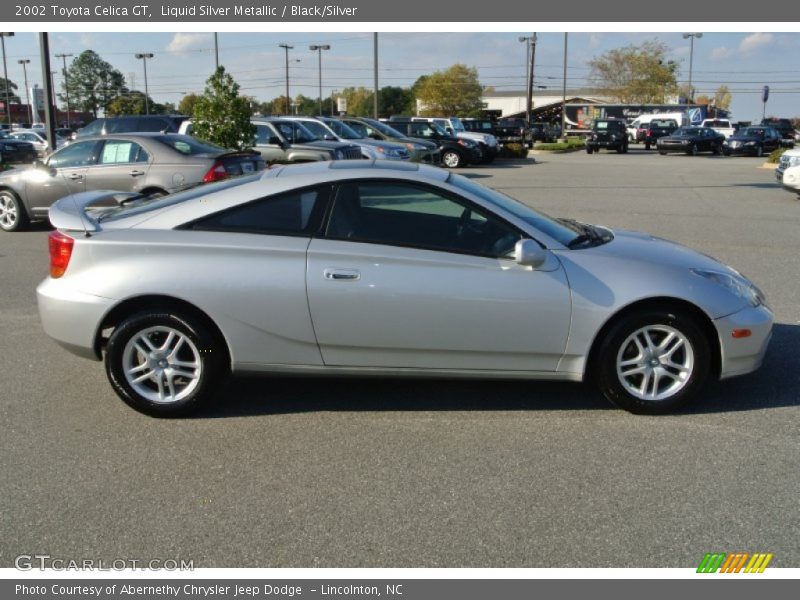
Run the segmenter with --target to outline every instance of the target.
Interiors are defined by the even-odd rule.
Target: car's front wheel
[[[138,313],[128,318],[114,330],[108,342],[105,362],[108,378],[116,393],[134,409],[152,416],[181,416],[193,411],[210,398],[226,367],[224,352],[213,333],[199,320],[176,312]]]
[[[28,216],[23,205],[17,196],[11,192],[6,190],[0,192],[0,228],[5,231],[11,232],[20,230],[25,228],[28,223]]]
[[[456,151],[448,150],[442,156],[442,161],[447,167],[452,168],[457,168],[463,165],[463,160],[460,154]]]
[[[606,398],[621,408],[637,414],[661,414],[669,412],[688,403],[703,386],[710,372],[710,348],[708,340],[697,321],[690,313],[666,308],[645,310],[627,316],[615,324],[601,343],[596,366],[597,380],[601,391]]]

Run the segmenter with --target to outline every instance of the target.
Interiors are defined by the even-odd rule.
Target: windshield
[[[191,156],[193,155],[216,154],[225,152],[225,149],[210,143],[201,141],[193,137],[177,134],[165,134],[167,135],[155,136],[153,139],[164,145],[169,147],[185,155]]]
[[[766,133],[764,129],[758,128],[746,128],[739,132],[739,136],[752,137],[763,137]]]
[[[324,121],[340,138],[351,140],[360,139],[363,137],[343,122],[335,119],[326,120]]]
[[[699,135],[702,133],[700,128],[688,128],[684,127],[676,130],[672,135],[674,137],[693,137]]]
[[[363,121],[371,127],[386,136],[391,137],[405,137],[405,135],[393,128],[389,126],[382,122],[371,119],[364,118]]]
[[[478,184],[466,177],[450,173],[447,182],[488,202],[514,215],[565,246],[578,236],[575,230],[566,226],[543,213],[537,211],[521,202],[493,189]]]
[[[449,136],[449,135],[441,126],[436,123],[433,122],[429,122],[428,124],[432,130],[433,130],[438,134],[442,136]]]
[[[260,179],[264,173],[258,173],[252,175],[242,176],[224,180],[219,182],[197,185],[183,191],[164,196],[152,196],[148,195],[133,199],[121,205],[90,209],[93,216],[100,222],[115,220],[160,209],[198,198],[205,195],[225,190]]]
[[[335,136],[323,123],[315,121],[305,121],[303,123],[304,127],[310,131],[316,138],[322,140],[326,139],[326,138],[330,140],[335,138]]]
[[[449,119],[449,122],[454,131],[459,132],[465,132],[466,130],[463,124],[459,118],[455,117]]]

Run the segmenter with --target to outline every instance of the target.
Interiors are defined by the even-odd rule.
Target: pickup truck
[[[729,119],[706,119],[701,122],[701,127],[707,127],[712,129],[718,133],[722,134],[726,139],[735,134],[736,131]]]
[[[657,145],[657,140],[661,138],[672,134],[678,127],[677,121],[670,119],[654,119],[642,126],[642,137],[638,140],[644,143],[646,151]]]

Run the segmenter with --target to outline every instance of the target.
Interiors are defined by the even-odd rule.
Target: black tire
[[[705,384],[710,372],[711,362],[710,344],[699,323],[690,313],[665,306],[663,309],[649,309],[627,315],[614,324],[603,339],[596,355],[595,376],[600,391],[609,401],[623,409],[636,414],[665,414],[688,404]],[[683,336],[693,355],[692,369],[680,388],[661,399],[643,399],[630,392],[623,384],[617,373],[617,360],[635,346],[626,341],[636,332],[645,327],[668,327]],[[641,384],[649,387],[642,373]],[[680,357],[680,352],[688,352],[681,347],[675,353]],[[665,371],[663,364],[659,364],[657,368]],[[685,355],[677,360],[686,360]],[[663,380],[668,383],[668,378]]]
[[[226,353],[220,342],[203,322],[178,312],[151,312],[132,315],[115,328],[108,342],[105,357],[106,372],[111,385],[120,398],[137,411],[156,417],[184,416],[196,410],[212,396],[215,388],[227,371]],[[152,362],[160,357],[146,356],[133,349],[133,338],[143,335],[154,327],[177,332],[191,343],[183,343],[174,356],[161,356],[158,364]],[[158,371],[158,385],[149,377],[138,388],[147,388],[156,396],[167,382],[169,369],[173,369],[171,381],[173,400],[166,399],[160,402],[146,396],[131,385],[125,373],[125,365],[135,356],[137,360],[145,359],[147,366],[138,373],[156,373],[162,362],[169,362],[169,367]],[[179,358],[183,361],[189,359],[200,366],[197,378],[188,378],[174,375],[174,370],[185,368],[188,373],[193,369],[184,367],[186,361],[175,367],[171,361]],[[164,341],[167,331],[151,331],[145,335],[155,345]],[[180,389],[180,380],[187,380],[191,383]],[[144,343],[140,341],[140,346],[149,352],[153,348],[144,348]]]
[[[627,143],[622,148],[622,153],[628,153],[629,148]]]
[[[651,149],[651,145],[650,142],[645,142],[645,150],[649,150]]]
[[[659,150],[658,153],[663,156],[667,155],[667,152],[662,150]]]
[[[756,150],[756,157],[763,157],[764,152],[763,147],[763,145],[758,144]]]
[[[586,149],[586,153],[588,154],[592,154],[594,150],[591,146],[587,146]]]
[[[457,151],[453,150],[445,150],[442,156],[442,162],[446,167],[451,168],[458,168],[464,166],[464,161],[462,156]]]
[[[0,228],[4,231],[11,232],[24,230],[28,226],[30,221],[26,210],[23,204],[16,194],[9,190],[0,190]]]
[[[699,149],[696,143],[693,143],[690,147],[688,151],[688,153],[692,156],[697,156],[699,153]]]
[[[723,150],[724,157],[725,156],[731,156],[732,153],[731,150]]]
[[[722,148],[720,144],[714,144],[712,147],[712,154],[715,155],[720,155],[722,151]]]

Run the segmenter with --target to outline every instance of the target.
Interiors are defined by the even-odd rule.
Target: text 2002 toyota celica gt
[[[115,392],[134,408],[154,416],[185,414],[213,396],[214,386],[229,372],[277,372],[302,376],[327,374],[578,380],[591,379],[611,402],[632,412],[656,414],[673,410],[689,401],[709,379],[742,375],[760,367],[771,333],[773,317],[761,291],[738,272],[709,257],[663,239],[546,216],[502,194],[444,170],[419,165],[357,161],[335,161],[277,168],[155,199],[93,191],[64,198],[51,207],[50,218],[57,230],[50,234],[51,274],[38,288],[39,311],[45,331],[71,352],[104,362]]]

